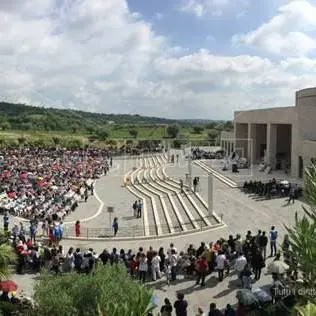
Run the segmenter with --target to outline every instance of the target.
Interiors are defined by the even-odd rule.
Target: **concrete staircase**
[[[161,236],[191,233],[200,230],[205,230],[217,228],[224,225],[218,217],[214,214],[209,214],[208,205],[200,195],[189,190],[188,186],[184,186],[184,191],[181,192],[179,181],[172,178],[167,175],[165,170],[168,164],[167,156],[163,154],[139,158],[137,162],[137,167],[127,173],[124,180],[130,179],[130,184],[125,187],[139,199],[143,200],[143,210],[144,236]]]

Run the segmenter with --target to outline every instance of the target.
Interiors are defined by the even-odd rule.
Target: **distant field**
[[[50,132],[26,131],[0,131],[0,137],[7,139],[18,139],[19,137],[44,138],[52,137],[57,136],[61,137],[88,138],[92,134],[78,132],[74,133],[70,132],[62,132],[54,131]],[[138,132],[137,139],[157,139],[168,138],[167,136],[166,129],[162,127],[140,127],[135,128]],[[129,132],[132,129],[124,127],[120,128],[115,127],[113,128],[108,128],[107,130],[109,134],[109,139],[133,139]],[[199,134],[194,133],[193,128],[181,128],[178,137],[187,137],[193,140],[204,140],[208,138],[208,130],[206,129]]]
[[[0,131],[0,146],[16,146],[26,144],[37,146],[52,147],[50,146],[75,147],[86,145],[103,148],[109,146],[120,146],[124,145],[125,141],[129,140],[135,143],[141,140],[162,140],[164,139],[172,141],[174,140],[167,136],[166,128],[162,127],[137,126],[131,127],[113,125],[115,126],[108,126],[106,130],[108,137],[101,139],[98,135],[86,133],[80,131],[74,132],[59,132],[55,131],[50,132],[38,131]],[[178,139],[178,145],[173,144],[177,146],[190,143],[191,146],[213,146],[219,144],[219,136],[215,139],[210,139],[208,134],[210,130],[205,128],[197,134],[194,128],[186,127],[185,128],[181,128],[176,139]],[[130,133],[130,129],[137,130],[137,136],[135,139]],[[59,139],[56,145],[55,139]],[[220,135],[220,131],[218,131],[218,135]]]

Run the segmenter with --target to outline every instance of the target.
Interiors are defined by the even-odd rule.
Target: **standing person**
[[[197,188],[198,182],[197,177],[194,177],[193,182],[193,186],[194,192],[197,192]]]
[[[184,300],[184,294],[182,293],[178,293],[177,295],[177,299],[174,304],[175,312],[176,312],[176,316],[187,316],[187,310],[188,304],[186,300]]]
[[[210,305],[209,314],[207,315],[212,316],[223,316],[223,315],[217,307],[215,303],[211,303]]]
[[[218,255],[216,259],[216,263],[218,271],[218,278],[220,282],[223,281],[224,275],[224,271],[225,267],[226,257],[222,251],[219,251]]]
[[[7,232],[9,227],[9,213],[6,211],[3,217],[3,219],[4,231]]]
[[[76,237],[80,237],[81,233],[81,227],[79,219],[78,221],[76,221],[75,227],[75,231]]]
[[[80,248],[77,248],[75,253],[74,254],[74,266],[75,270],[79,273],[81,273],[82,269],[83,260],[83,256],[80,250]]]
[[[91,195],[94,195],[94,185],[95,185],[93,181],[92,182],[90,187],[91,191]]]
[[[137,218],[141,218],[142,216],[142,201],[140,200],[138,201],[137,214]]]
[[[264,259],[265,261],[266,259],[266,253],[268,241],[268,236],[267,238],[266,233],[264,230],[258,240],[260,252]]]
[[[158,255],[160,258],[160,272],[163,272],[164,271],[165,263],[166,256],[164,252],[164,248],[162,246],[159,250]]]
[[[146,275],[148,270],[148,266],[147,259],[144,253],[141,253],[139,260],[139,281],[145,283],[146,279]]]
[[[236,316],[236,312],[233,307],[229,304],[227,304],[226,307],[224,314],[224,316]]]
[[[61,242],[62,236],[62,229],[60,225],[60,224],[55,223],[53,230],[53,233],[56,244],[58,247],[60,240]]]
[[[292,201],[293,205],[295,203],[296,193],[297,190],[295,186],[292,186],[290,189],[289,195],[289,199],[287,200],[288,204],[287,202],[288,206]]]
[[[164,303],[165,303],[161,308],[160,313],[161,311],[161,316],[172,316],[172,309],[173,309],[171,304],[168,298],[165,298]]]
[[[178,164],[179,160],[179,154],[176,154],[176,161]]]
[[[138,208],[138,204],[137,201],[135,201],[132,206],[133,210],[134,217],[137,217]]]
[[[114,237],[116,237],[118,230],[119,226],[118,225],[118,219],[119,218],[115,217],[112,225],[114,232]]]
[[[35,224],[36,223],[31,223],[30,228],[30,235],[31,241],[34,245],[35,243],[37,231],[37,228]]]
[[[151,261],[152,277],[153,281],[156,281],[157,277],[159,280],[161,276],[160,269],[160,265],[161,259],[157,252],[155,251],[154,251],[152,260]]]
[[[87,202],[89,194],[88,193],[88,188],[86,185],[84,193],[84,198],[85,202]]]
[[[250,265],[247,262],[247,264],[242,272],[242,287],[245,289],[252,290],[252,278],[251,280],[252,273]]]
[[[197,181],[197,192],[199,192],[201,188],[200,187],[200,178],[198,177],[196,177]]]
[[[205,256],[203,256],[197,260],[196,264],[197,276],[198,276],[197,279],[196,284],[198,285],[200,282],[201,280],[201,285],[202,287],[205,286],[205,279],[207,272],[209,268],[209,266],[207,260]]]
[[[171,280],[174,281],[176,280],[176,275],[177,261],[177,257],[175,249],[171,249],[171,257],[170,255],[169,260],[171,268]]]
[[[238,275],[238,276],[242,283],[242,272],[247,264],[247,260],[245,256],[244,255],[240,253],[238,257],[235,262],[235,269]]]
[[[271,226],[270,235],[270,248],[271,250],[270,257],[276,256],[277,252],[277,248],[276,243],[277,245],[278,232],[275,228],[275,226]]]
[[[66,265],[67,271],[72,272],[75,267],[75,262],[74,251],[73,247],[70,247],[67,254],[66,255]]]
[[[264,266],[265,266],[264,259],[259,250],[259,248],[254,255],[252,259],[252,264],[254,271],[255,276],[255,280],[259,280],[261,276],[261,271]]]
[[[184,184],[182,179],[180,179],[180,187],[181,193],[185,192],[183,190]]]

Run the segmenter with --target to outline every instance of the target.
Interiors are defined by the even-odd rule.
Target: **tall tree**
[[[134,138],[137,138],[138,132],[139,131],[135,128],[129,130],[130,135]]]
[[[168,136],[171,138],[176,138],[180,130],[180,126],[177,124],[172,124],[168,126],[166,131],[167,131]]]

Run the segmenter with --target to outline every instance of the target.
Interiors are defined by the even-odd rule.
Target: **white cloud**
[[[243,44],[256,46],[270,53],[274,53],[289,56],[303,56],[307,55],[316,49],[315,35],[309,33],[316,30],[316,6],[305,0],[296,0],[280,7],[278,14],[257,29],[246,34],[241,34],[237,35],[233,38],[233,42]]]
[[[151,26],[141,16],[130,11],[125,0],[99,0],[63,1],[61,7],[54,7],[55,1],[45,0],[25,1],[0,2],[0,98],[12,102],[24,102],[36,105],[58,106],[98,112],[134,113],[181,118],[232,118],[233,110],[269,106],[293,105],[295,90],[316,84],[315,68],[316,60],[309,58],[286,58],[280,62],[274,62],[267,58],[246,55],[232,56],[220,56],[203,49],[193,52],[189,49],[173,45],[164,38],[155,34]]]
[[[161,21],[159,20],[163,20],[164,19],[164,15],[162,13],[158,12],[155,14],[155,19]]]
[[[241,7],[245,8],[248,4],[248,0],[185,0],[183,4],[179,8],[180,11],[195,15],[198,18],[200,18],[207,15],[220,16],[225,12],[230,10],[233,8],[237,8],[240,10]]]

